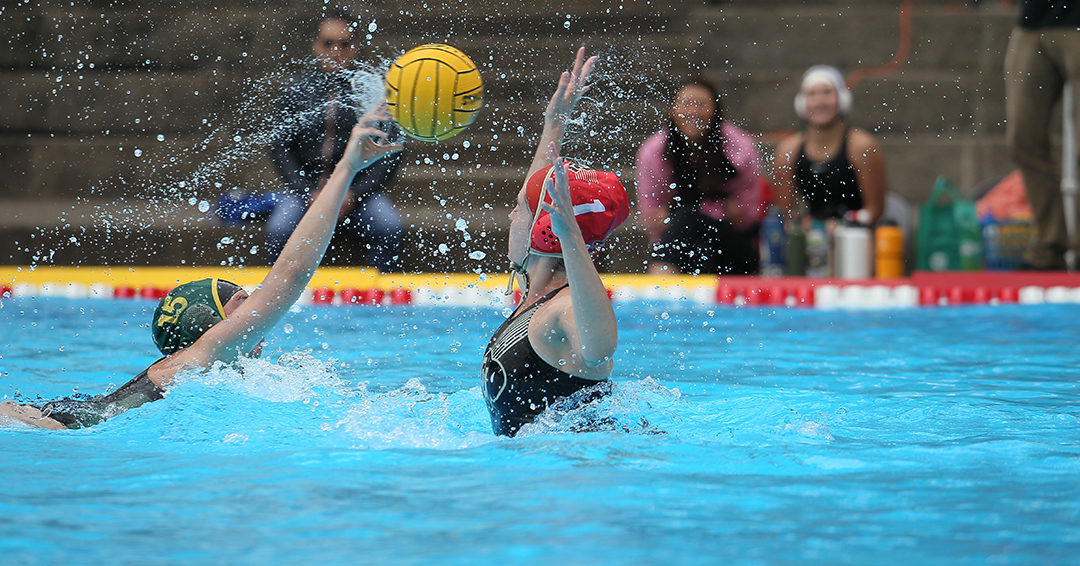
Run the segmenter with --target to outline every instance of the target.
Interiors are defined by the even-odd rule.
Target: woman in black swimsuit
[[[313,201],[260,286],[250,294],[233,284],[215,279],[207,279],[186,283],[173,290],[160,302],[151,321],[154,342],[164,356],[114,393],[92,397],[60,399],[40,406],[16,404],[10,401],[0,402],[0,416],[45,429],[65,429],[91,426],[128,409],[163,398],[164,390],[184,370],[208,367],[218,361],[231,362],[248,353],[258,356],[263,335],[275,326],[299,297],[317,268],[327,248],[349,186],[356,174],[384,157],[400,150],[400,145],[380,145],[372,138],[385,138],[385,134],[373,127],[377,121],[391,119],[384,105],[361,118],[353,129],[345,153],[322,190]]]
[[[875,138],[865,131],[849,127],[846,120],[851,104],[851,95],[840,72],[832,67],[819,65],[810,68],[805,74],[795,102],[796,113],[805,121],[805,130],[781,141],[777,146],[774,171],[778,202],[790,219],[805,215],[820,220],[841,218],[848,215],[862,224],[873,225],[878,221],[884,210],[886,183],[884,159]]]
[[[509,255],[513,272],[510,287],[516,279],[524,294],[514,314],[494,333],[482,362],[482,385],[495,434],[512,436],[554,402],[608,379],[617,342],[616,320],[606,290],[589,255],[629,216],[628,194],[613,173],[590,170],[560,158],[559,149],[565,125],[580,97],[588,90],[587,81],[597,58],[585,59],[583,47],[577,52],[572,72],[563,73],[545,112],[543,132],[534,159],[510,216]]]

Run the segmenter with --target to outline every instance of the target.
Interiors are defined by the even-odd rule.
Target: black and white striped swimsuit
[[[564,372],[546,363],[534,350],[528,339],[528,328],[532,317],[538,308],[568,286],[563,286],[549,293],[525,310],[510,317],[496,330],[484,354],[482,366],[482,387],[495,434],[513,436],[526,424],[531,422],[551,404],[580,390],[597,384],[597,381],[580,378]]]

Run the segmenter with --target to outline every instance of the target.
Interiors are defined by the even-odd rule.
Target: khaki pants
[[[1005,61],[1007,140],[1011,157],[1022,173],[1034,217],[1034,235],[1023,259],[1036,268],[1064,269],[1064,253],[1070,246],[1065,220],[1061,188],[1060,169],[1054,157],[1049,134],[1060,126],[1051,123],[1054,106],[1060,99],[1067,80],[1073,85],[1074,108],[1080,106],[1080,30],[1065,28],[1050,28],[1039,30],[1017,28],[1012,31]],[[1071,246],[1080,256],[1080,242],[1075,234]],[[1079,107],[1074,116],[1080,117]]]

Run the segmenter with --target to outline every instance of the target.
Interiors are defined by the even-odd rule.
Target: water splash
[[[603,382],[574,394],[553,404],[533,423],[523,426],[518,436],[525,438],[548,434],[587,432],[645,434],[666,434],[677,426],[677,407],[682,396],[678,388],[666,388],[651,377],[635,382]],[[582,402],[598,391],[607,393],[591,401]]]

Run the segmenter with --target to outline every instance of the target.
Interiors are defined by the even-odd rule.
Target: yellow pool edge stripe
[[[206,278],[226,279],[250,289],[259,284],[270,270],[265,266],[239,268],[207,266],[199,267],[111,266],[0,266],[0,285],[34,284],[39,286],[43,283],[92,285],[105,284],[115,288],[124,286],[140,289],[148,287],[171,288],[184,282]],[[308,286],[313,289],[326,287],[336,291],[350,288],[391,290],[397,288],[413,289],[466,288],[496,289],[505,287],[508,273],[439,273],[383,274],[372,268],[356,267],[323,267],[318,269]],[[638,289],[649,288],[680,289],[703,287],[716,288],[717,276],[672,276],[629,274],[602,274],[605,285]]]

